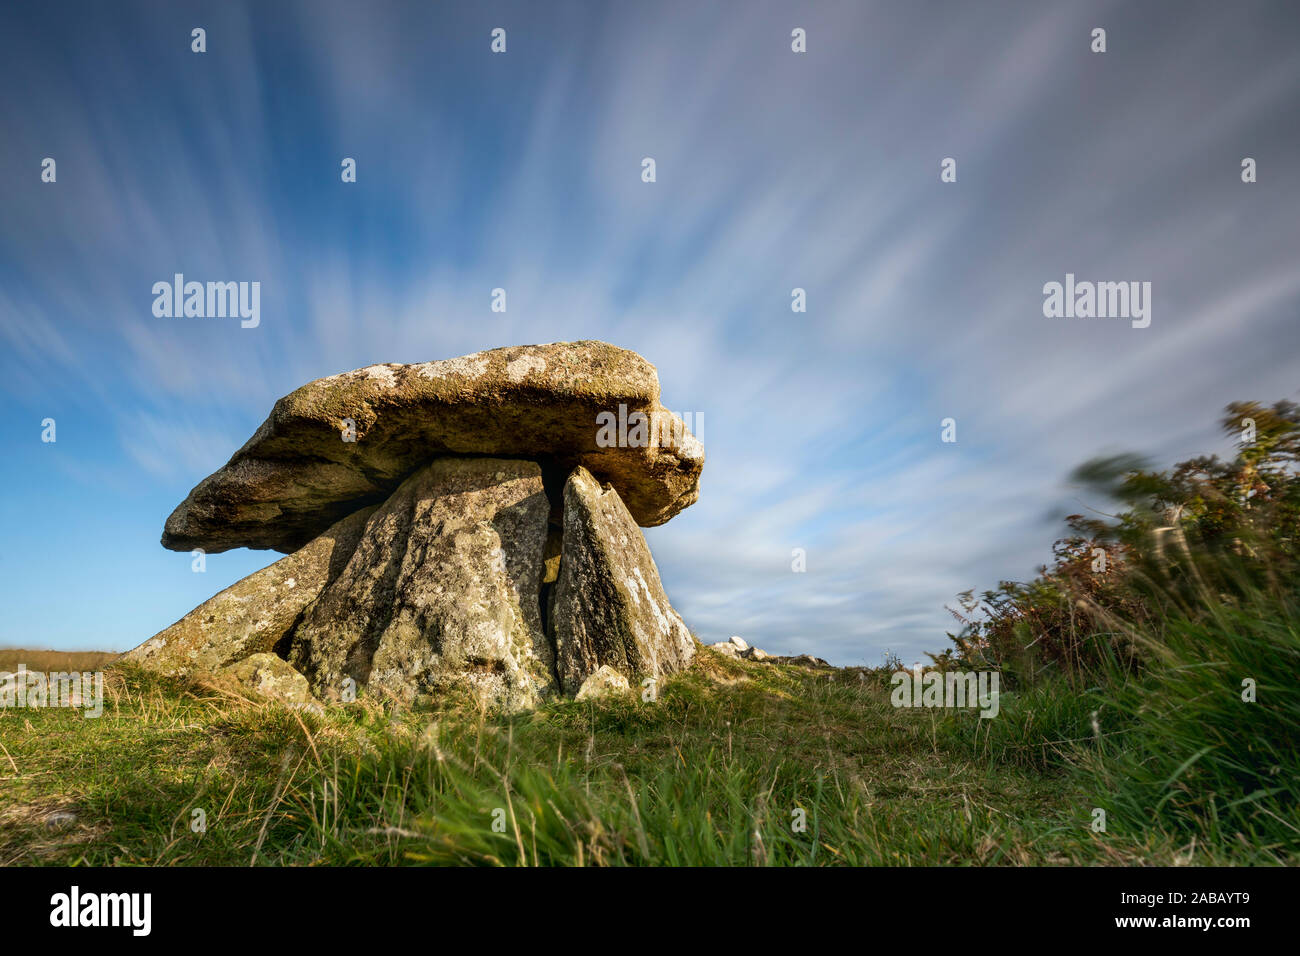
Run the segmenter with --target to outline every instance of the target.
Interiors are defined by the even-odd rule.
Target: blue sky
[[[674,605],[706,642],[737,634],[773,652],[814,653],[838,663],[879,663],[886,648],[909,660],[944,647],[955,593],[1033,574],[1068,513],[1086,504],[1064,481],[1072,466],[1098,453],[1140,448],[1162,463],[1226,446],[1213,425],[1229,400],[1297,398],[1300,288],[1300,11],[1288,3],[898,3],[330,3],[7,4],[0,12],[0,381],[4,394],[0,645],[129,649],[278,554],[242,551],[209,556],[205,575],[157,543],[167,513],[251,434],[278,397],[311,379],[378,362],[421,362],[509,344],[599,338],[638,351],[657,366],[668,408],[703,413],[707,459],[699,504],[647,534]],[[262,323],[153,317],[151,286],[179,271],[191,279],[260,281]],[[1042,286],[1070,272],[1083,279],[1152,282],[1152,322],[1044,318]],[[1259,182],[1240,182],[1244,156],[1258,160]],[[957,159],[957,183],[939,182],[942,158]],[[357,159],[358,182],[340,182],[342,157]],[[492,28],[507,29],[507,53],[489,51]],[[40,182],[42,158],[57,159],[57,183]],[[207,29],[207,53],[190,52],[193,27]],[[957,443],[939,441],[943,418],[957,419]],[[807,290],[808,312],[791,313],[792,288]],[[494,287],[507,289],[508,312],[489,310]],[[790,51],[792,28],[807,30],[807,53]],[[43,418],[57,420],[57,443],[40,442]],[[791,572],[791,549],[806,549],[807,573]],[[1107,52],[1088,49],[1096,26],[1107,29]],[[645,156],[657,160],[657,183],[640,181]]]

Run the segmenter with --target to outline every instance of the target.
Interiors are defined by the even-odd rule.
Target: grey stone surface
[[[608,665],[634,682],[675,672],[687,666],[694,654],[694,642],[683,621],[670,604],[642,532],[613,487],[603,487],[585,468],[577,467],[569,477],[563,491],[563,537],[559,576],[551,601],[550,620],[556,647],[556,664],[561,685],[566,693],[577,693],[586,679],[603,665]]]
[[[599,341],[500,348],[454,359],[417,364],[376,365],[310,382],[278,401],[266,421],[225,466],[198,484],[166,521],[161,543],[174,551],[201,547],[213,553],[240,546],[295,551],[339,518],[361,506],[382,502],[417,466],[442,455],[510,456],[549,462],[562,479],[576,463],[616,486],[638,523],[648,526],[665,522],[697,499],[704,447],[660,403],[656,369],[637,354]],[[622,405],[628,420],[640,413],[658,422],[658,441],[639,445],[635,424],[612,447],[603,447],[596,418],[604,412],[617,416]],[[343,439],[349,421],[355,429],[355,442]]]
[[[556,690],[551,644],[543,632],[539,602],[549,509],[538,464],[526,461],[482,458],[438,459],[412,474],[370,518],[358,547],[337,579],[323,592],[294,633],[288,659],[308,676],[315,693],[324,700],[339,699],[348,677],[372,693],[408,703],[458,687],[494,704],[511,709],[529,707]]]
[[[348,561],[374,508],[365,508],[341,520],[298,551],[245,578],[211,598],[171,626],[125,654],[124,658],[169,675],[212,672],[223,666],[259,652],[269,651],[290,632],[297,620]]]
[[[307,679],[284,660],[272,653],[257,653],[220,669],[217,673],[217,678],[227,678],[238,686],[264,697],[282,702],[292,706],[310,707],[317,704],[311,693]]]
[[[626,677],[605,663],[585,679],[574,698],[579,701],[626,695],[631,694],[631,687]]]

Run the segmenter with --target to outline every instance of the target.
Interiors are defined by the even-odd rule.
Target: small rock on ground
[[[629,694],[631,690],[628,680],[620,673],[607,664],[602,665],[583,682],[576,696],[576,700],[598,699],[613,696]]]

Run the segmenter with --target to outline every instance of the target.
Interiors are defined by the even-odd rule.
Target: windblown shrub
[[[963,714],[951,715],[942,731],[948,744],[1003,762],[1071,769],[1116,826],[1131,836],[1154,827],[1176,839],[1221,849],[1244,845],[1276,862],[1293,862],[1300,851],[1300,514],[1300,406],[1284,401],[1267,408],[1255,403],[1230,404],[1222,425],[1240,444],[1230,463],[1212,456],[1183,462],[1167,472],[1152,471],[1132,455],[1091,461],[1074,475],[1123,505],[1110,520],[1069,516],[1070,535],[1054,545],[1054,562],[1029,583],[1004,582],[978,599],[965,591],[953,613],[961,625],[952,649],[934,658],[940,666],[995,667],[1011,689],[996,720],[982,722]]]
[[[1230,463],[1213,456],[1184,461],[1167,472],[1152,471],[1135,455],[1092,460],[1076,470],[1073,478],[1123,506],[1111,520],[1074,515],[1066,518],[1070,534],[1053,545],[1053,562],[1028,583],[1004,582],[976,599],[970,591],[960,594],[960,608],[950,610],[962,628],[949,636],[956,647],[935,659],[973,667],[999,667],[1015,684],[1060,675],[1076,688],[1118,665],[1128,670],[1139,665],[1152,642],[1131,640],[1134,633],[1158,640],[1170,615],[1191,620],[1210,620],[1219,603],[1245,600],[1258,591],[1273,592],[1300,569],[1300,405],[1282,401],[1269,408],[1252,402],[1229,405],[1221,425],[1240,444],[1237,456]]]

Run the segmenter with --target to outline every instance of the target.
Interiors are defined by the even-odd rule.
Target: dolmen
[[[161,544],[171,550],[215,553],[239,547],[279,550],[288,556],[232,585],[124,656],[148,668],[172,675],[257,675],[258,687],[290,687],[296,700],[347,701],[360,694],[410,706],[457,694],[506,710],[528,709],[556,695],[591,697],[599,687],[643,688],[691,663],[696,642],[667,597],[640,527],[661,525],[697,500],[703,447],[678,416],[660,405],[657,370],[637,354],[596,340],[503,348],[422,364],[381,364],[313,381],[277,401],[268,418],[222,468],[199,483],[166,521]]]

